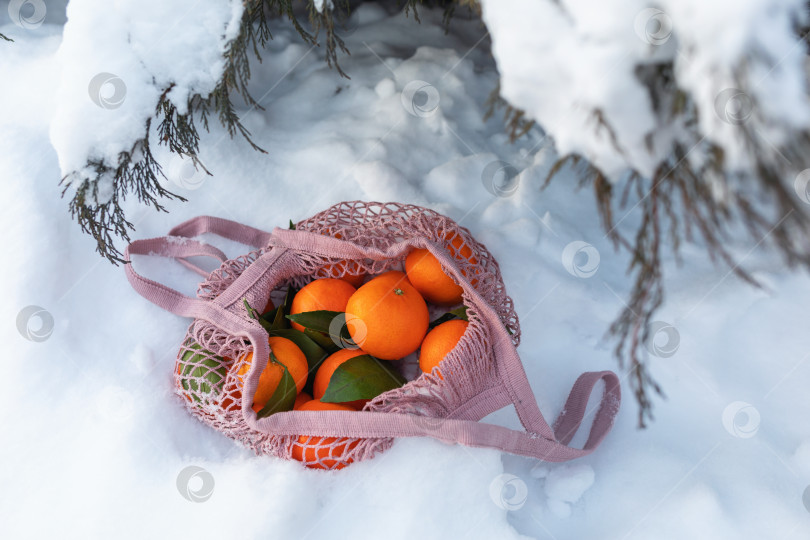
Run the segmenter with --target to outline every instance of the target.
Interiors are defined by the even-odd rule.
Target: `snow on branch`
[[[808,92],[808,5],[806,0],[747,0],[743,2],[688,0],[663,0],[653,4],[642,0],[581,1],[521,0],[482,0],[483,18],[493,38],[493,52],[501,74],[500,95],[509,105],[537,122],[553,140],[561,158],[547,180],[564,167],[575,167],[583,181],[592,183],[607,237],[631,254],[630,272],[635,275],[632,295],[609,332],[619,338],[615,355],[629,366],[641,426],[651,415],[651,392],[660,392],[642,355],[654,313],[664,300],[661,260],[665,246],[672,246],[677,258],[680,240],[697,234],[711,258],[721,261],[743,280],[757,282],[727,249],[727,233],[734,227],[744,226],[757,246],[763,242],[775,247],[788,263],[810,269],[810,195],[810,96]],[[634,211],[640,215],[637,227],[622,226],[617,210],[625,217]]]
[[[311,0],[306,0],[314,36],[299,22],[291,0],[177,0],[172,2],[127,0],[117,3],[114,11],[102,0],[86,0],[70,2],[63,40],[58,53],[63,67],[57,110],[50,134],[62,172],[63,195],[70,195],[69,209],[81,228],[96,239],[98,252],[114,263],[123,262],[115,239],[128,240],[133,225],[127,220],[122,205],[127,196],[134,194],[139,202],[163,211],[162,199],[182,198],[163,187],[166,176],[153,155],[151,144],[163,145],[207,173],[197,155],[199,139],[197,121],[208,131],[210,117],[215,115],[231,137],[241,135],[256,151],[265,152],[252,139],[237,113],[231,98],[237,93],[251,109],[262,107],[248,92],[251,53],[261,60],[260,52],[271,37],[267,20],[273,16],[285,16],[306,42],[316,46],[320,28],[325,30],[326,61],[344,76],[337,61],[337,50],[347,52],[340,37],[335,34],[331,11],[318,12]]]

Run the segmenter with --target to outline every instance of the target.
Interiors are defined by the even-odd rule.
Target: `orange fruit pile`
[[[442,267],[438,259],[428,249],[412,249],[403,262],[404,271],[393,270],[374,276],[366,276],[358,261],[343,260],[330,264],[315,273],[315,278],[296,292],[290,289],[285,300],[277,306],[269,299],[260,315],[244,302],[250,316],[257,319],[268,332],[271,357],[261,374],[253,396],[243,396],[245,380],[254,358],[251,351],[234,364],[237,392],[228,397],[226,410],[239,410],[242,397],[251,399],[251,406],[260,418],[280,411],[359,411],[378,395],[408,382],[397,371],[395,362],[417,352],[420,370],[444,379],[440,367],[442,361],[456,346],[468,328],[465,311],[453,310],[431,324],[429,304],[436,307],[462,306],[463,289]],[[352,462],[351,456],[343,456],[359,444],[360,440],[301,435],[292,446],[292,457],[313,468],[339,469]],[[475,264],[478,260],[461,235],[451,232],[444,237],[450,257]],[[339,315],[343,317],[338,325],[333,324]],[[217,373],[216,383],[225,376]],[[340,240],[342,235],[328,233]]]

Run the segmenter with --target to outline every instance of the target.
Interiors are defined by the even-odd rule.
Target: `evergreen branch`
[[[466,8],[469,15],[475,17],[481,18],[481,7],[478,0],[405,0],[400,3],[406,16],[408,16],[412,13],[416,22],[421,24],[417,6],[425,6],[431,8],[437,7],[443,9],[442,20],[442,25],[446,33],[449,31],[449,25],[456,13],[457,6],[461,6]]]
[[[309,2],[309,15],[310,21],[315,29],[315,34],[314,39],[316,43],[321,29],[323,29],[325,34],[325,47],[327,64],[330,68],[334,68],[342,77],[350,78],[341,68],[338,61],[338,49],[345,54],[350,54],[350,53],[344,42],[335,31],[334,18],[335,9],[339,11],[346,17],[349,17],[350,7],[347,2],[338,3],[334,4],[331,10],[324,9],[323,12],[319,12],[313,2]]]
[[[315,9],[313,0],[305,0],[315,34],[307,31],[298,19],[291,0],[245,0],[239,32],[226,46],[223,58],[225,62],[222,75],[214,90],[208,95],[193,94],[188,100],[186,114],[179,114],[176,107],[167,97],[173,85],[163,89],[153,118],[158,121],[157,132],[159,144],[166,145],[171,153],[190,157],[196,167],[211,175],[199,159],[199,132],[195,123],[195,117],[208,132],[210,117],[215,115],[230,137],[241,135],[254,150],[266,153],[251,137],[251,132],[244,126],[231,97],[237,93],[249,107],[263,110],[262,106],[249,92],[251,52],[260,63],[261,52],[272,37],[269,25],[270,17],[286,17],[307,44],[318,45],[318,34],[323,30],[327,64],[344,77],[349,77],[338,64],[338,51],[350,54],[334,25],[334,15],[351,16],[352,5],[345,0],[322,12]],[[121,152],[115,164],[91,158],[82,171],[73,171],[61,179],[63,197],[71,187],[74,191],[69,206],[71,214],[84,232],[93,236],[97,243],[96,251],[113,263],[122,262],[121,253],[114,245],[115,237],[129,242],[129,233],[134,227],[125,217],[121,204],[128,194],[134,194],[140,202],[159,211],[166,211],[160,202],[163,198],[186,200],[160,186],[160,178],[167,179],[152,154],[148,144],[152,117],[146,123],[144,136],[136,141],[130,150]],[[106,191],[110,192],[108,197],[99,196]],[[450,0],[442,0],[438,4],[445,5]],[[473,0],[462,0],[467,5]]]
[[[497,110],[504,109],[504,113],[503,120],[506,131],[509,135],[510,142],[514,143],[518,139],[528,133],[535,125],[534,121],[525,116],[525,111],[512,106],[504,99],[500,96],[500,82],[498,82],[495,87],[490,93],[485,103],[486,110],[483,119],[485,121],[492,117]]]
[[[803,163],[802,156],[810,155],[810,132],[805,130],[786,138],[789,142],[776,149],[759,138],[753,126],[759,121],[755,116],[737,127],[754,161],[751,174],[731,174],[726,171],[723,150],[712,143],[700,142],[696,131],[692,145],[676,144],[669,158],[660,164],[649,180],[634,172],[625,181],[625,189],[621,199],[600,172],[579,155],[564,156],[551,167],[543,188],[565,167],[572,167],[581,184],[592,183],[602,226],[615,248],[627,251],[631,257],[627,272],[635,277],[629,299],[609,328],[608,335],[616,339],[614,354],[620,365],[630,373],[630,384],[639,407],[638,422],[642,428],[652,418],[653,394],[663,395],[663,391],[651,374],[644,346],[650,343],[649,329],[654,316],[662,304],[665,292],[663,267],[664,235],[668,230],[667,238],[677,261],[682,239],[693,240],[695,230],[711,260],[724,266],[740,279],[754,286],[761,286],[745,267],[728,250],[729,231],[736,225],[743,225],[750,239],[758,244],[768,240],[789,266],[810,269],[810,217],[800,201],[782,179],[796,176],[789,163]],[[645,77],[654,109],[662,115],[678,116],[688,126],[694,126],[698,111],[687,95],[674,87],[674,79],[667,78],[673,66],[658,66],[653,77]],[[635,200],[641,219],[630,239],[620,232],[614,220],[614,205],[624,209],[631,198]],[[698,168],[687,159],[688,148],[695,148],[707,157]],[[745,79],[740,75],[737,82],[738,88],[745,88]]]
[[[114,245],[115,237],[129,242],[129,231],[134,230],[133,224],[126,219],[121,205],[129,194],[134,194],[138,200],[158,211],[165,211],[159,200],[163,198],[185,200],[184,198],[167,190],[161,185],[158,175],[165,177],[159,164],[154,158],[148,141],[151,122],[151,118],[146,121],[144,138],[137,140],[130,149],[119,154],[117,164],[113,166],[101,160],[90,160],[85,170],[66,175],[60,182],[63,186],[62,197],[72,187],[75,191],[69,205],[70,213],[84,232],[94,237],[97,242],[96,251],[114,264],[125,262],[120,251]]]

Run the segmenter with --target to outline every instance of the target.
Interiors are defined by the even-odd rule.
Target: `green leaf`
[[[282,304],[277,307],[273,313],[270,324],[266,329],[270,331],[288,328],[288,324],[285,318],[284,304]]]
[[[326,350],[304,333],[295,329],[279,329],[269,331],[269,336],[276,336],[286,338],[292,341],[299,347],[306,357],[310,374],[314,374],[317,369],[328,354]]]
[[[349,329],[346,325],[346,314],[341,311],[335,311],[319,310],[317,311],[308,311],[287,316],[291,321],[296,322],[305,328],[334,337],[337,342],[351,340],[349,333]],[[337,321],[340,325],[339,327],[335,324]]]
[[[243,303],[247,311],[249,317],[253,319],[258,320],[261,318],[261,314],[256,310],[252,307],[251,307],[246,298],[243,298]]]
[[[363,399],[371,399],[384,392],[404,385],[408,381],[395,371],[388,361],[380,360],[369,355],[362,355],[350,359],[338,366],[331,378],[324,395],[321,399],[322,402],[338,403],[347,402]]]
[[[289,324],[285,318],[286,314],[290,311],[293,298],[297,292],[296,288],[289,286],[284,299],[280,305],[264,314],[260,314],[256,309],[250,306],[246,299],[242,299],[249,316],[259,322],[265,330],[270,331],[289,328]]]
[[[329,335],[306,328],[305,327],[304,334],[311,339],[329,353],[334,353],[341,349],[336,342],[332,340]]]
[[[212,394],[217,395],[221,392],[227,372],[224,359],[203,348],[198,343],[194,342],[188,346],[189,350],[184,353],[181,359],[181,385],[191,396],[196,401],[201,401],[197,394]]]
[[[287,313],[290,311],[293,297],[298,290],[292,287],[288,287],[285,297],[279,306],[269,313],[270,317],[266,317],[270,320],[268,325],[263,325],[268,332],[276,330],[285,329],[289,328],[289,324],[286,318]]]
[[[287,227],[291,230],[295,230],[296,228],[295,224],[293,223],[291,219],[289,221],[289,227]]]
[[[269,332],[273,329],[274,320],[273,320],[269,320],[265,315],[272,314],[272,318],[275,319],[277,316],[277,309],[269,311],[267,314],[263,315],[258,312],[258,311],[251,307],[245,298],[243,300],[244,304],[249,316],[250,317],[258,321],[263,328]],[[284,322],[282,316],[282,325]]]
[[[340,316],[342,312],[323,310],[313,311],[295,314],[287,315],[288,319],[312,330],[328,334],[330,330],[330,326],[335,317]]]
[[[463,305],[446,313],[433,321],[429,325],[429,329],[432,329],[441,324],[450,320],[458,319],[468,321],[467,310],[467,305]]]
[[[341,344],[354,345],[345,322],[345,313],[341,312],[324,310],[313,311],[295,314],[287,315],[287,318],[303,326],[310,331],[319,333],[328,339],[332,340],[334,344],[340,348]]]
[[[449,312],[455,315],[460,319],[465,320],[463,321],[468,321],[467,310],[468,309],[466,305],[461,306]]]
[[[284,310],[285,314],[290,312],[292,303],[294,297],[297,293],[299,289],[295,288],[289,285],[282,304],[284,306]]]
[[[294,381],[287,368],[277,360],[271,351],[269,361],[281,365],[283,370],[282,377],[274,393],[262,409],[257,414],[257,418],[264,418],[274,413],[292,410],[297,394],[297,389]]]

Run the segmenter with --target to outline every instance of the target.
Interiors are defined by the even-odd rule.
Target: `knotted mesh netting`
[[[364,406],[365,411],[408,413],[427,426],[453,416],[454,411],[474,397],[498,384],[489,330],[477,314],[484,303],[492,307],[508,330],[515,345],[520,341],[520,329],[512,300],[507,296],[497,262],[487,249],[454,221],[431,210],[412,205],[355,201],[341,203],[296,224],[296,230],[312,232],[350,242],[363,248],[384,249],[398,242],[425,239],[447,249],[456,267],[466,279],[461,283],[469,322],[466,332],[442,363],[441,376],[436,372],[420,374],[403,386],[379,395]],[[313,436],[305,433],[291,436],[259,431],[249,427],[242,413],[242,377],[238,373],[252,347],[249,341],[223,331],[214,323],[196,318],[189,327],[178,354],[175,372],[176,391],[192,414],[207,424],[249,447],[257,453],[296,459],[313,468],[338,469],[349,463],[369,458],[392,445],[392,438],[342,438]],[[293,245],[274,245],[270,245],[225,262],[198,286],[197,296],[210,301],[225,292],[251,264],[270,250],[288,250],[294,255],[283,265],[271,265],[261,277],[240,295],[252,306],[265,306],[270,298],[277,306],[289,286],[301,287],[316,278],[363,274],[371,276],[390,270],[404,270],[404,256],[395,259],[347,258],[343,254],[315,253],[298,250]],[[242,304],[235,304],[228,309],[242,318],[250,317]]]

